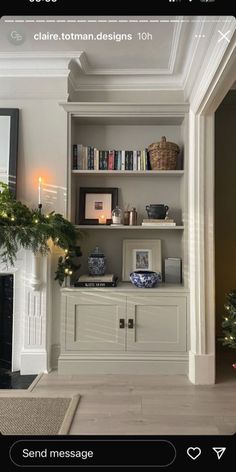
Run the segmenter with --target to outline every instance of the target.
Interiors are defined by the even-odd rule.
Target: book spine
[[[109,151],[108,158],[108,170],[114,170],[114,151]]]
[[[129,170],[129,151],[125,151],[125,170]]]
[[[74,146],[73,144],[72,157],[72,168],[73,170],[77,170],[78,168],[78,157],[77,148],[77,144],[75,144]]]
[[[125,150],[122,150],[121,153],[121,170],[124,171],[125,169]]]
[[[129,160],[128,164],[129,166],[129,170],[133,170],[133,151],[129,151]]]
[[[133,170],[136,171],[137,171],[137,152],[135,149],[133,152]]]
[[[103,170],[103,151],[99,151],[99,170]]]
[[[91,168],[91,148],[89,145],[87,148],[87,154],[88,158],[87,163],[87,169],[90,170]]]
[[[77,144],[77,157],[78,155],[77,161],[77,165],[79,170],[82,170],[83,168],[83,145],[81,144]]]
[[[108,170],[108,161],[109,151],[103,151],[103,170]]]
[[[90,147],[90,169],[93,170],[94,170],[94,148],[92,147]]]
[[[118,155],[119,151],[115,150],[114,153],[114,170],[119,170],[118,167]]]
[[[88,287],[92,288],[107,287],[115,287],[117,286],[117,282],[115,281],[111,282],[76,282],[76,287]]]
[[[176,223],[142,223],[142,226],[147,226],[151,227],[149,226],[156,227],[172,227],[176,226]]]
[[[99,153],[98,149],[94,148],[94,170],[98,171],[99,169]]]
[[[141,151],[138,150],[137,153],[137,170],[141,171],[139,170],[141,170]]]

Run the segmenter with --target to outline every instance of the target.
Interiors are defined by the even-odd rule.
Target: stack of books
[[[75,287],[92,287],[90,288],[97,287],[116,287],[117,285],[118,277],[114,274],[108,274],[101,276],[92,276],[85,274],[87,275],[81,275],[78,280],[79,281],[75,282]]]
[[[143,219],[142,226],[149,227],[172,227],[176,226],[176,222],[172,219],[170,218],[166,218],[164,219]]]

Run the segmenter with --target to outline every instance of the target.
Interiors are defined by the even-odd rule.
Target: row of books
[[[170,218],[166,218],[164,219],[143,219],[142,226],[149,227],[172,227],[176,226],[176,222],[172,219]]]
[[[72,152],[72,169],[75,170],[126,170],[139,171],[150,170],[149,155],[147,149],[143,150],[99,150],[96,148],[89,146],[84,146],[81,144],[74,144]]]

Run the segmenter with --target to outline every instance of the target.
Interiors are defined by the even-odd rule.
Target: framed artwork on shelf
[[[79,193],[79,209],[78,220],[80,225],[111,224],[111,214],[113,209],[117,206],[118,202],[118,188],[108,188],[81,187]]]
[[[123,256],[122,279],[124,281],[130,281],[129,276],[131,272],[141,270],[139,271],[145,270],[158,272],[162,272],[161,245],[161,240],[149,240],[142,240],[136,239],[134,240],[123,240]]]

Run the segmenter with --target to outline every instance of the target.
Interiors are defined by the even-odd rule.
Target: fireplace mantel
[[[12,274],[14,278],[13,327],[12,334],[12,371],[16,371],[20,370],[21,374],[36,374],[42,372],[48,372],[50,369],[50,351],[51,347],[50,336],[51,327],[50,325],[51,303],[50,295],[51,289],[50,256],[44,257],[40,255],[35,255],[28,251],[22,250],[18,252],[17,259],[13,267],[0,263],[0,275]]]

